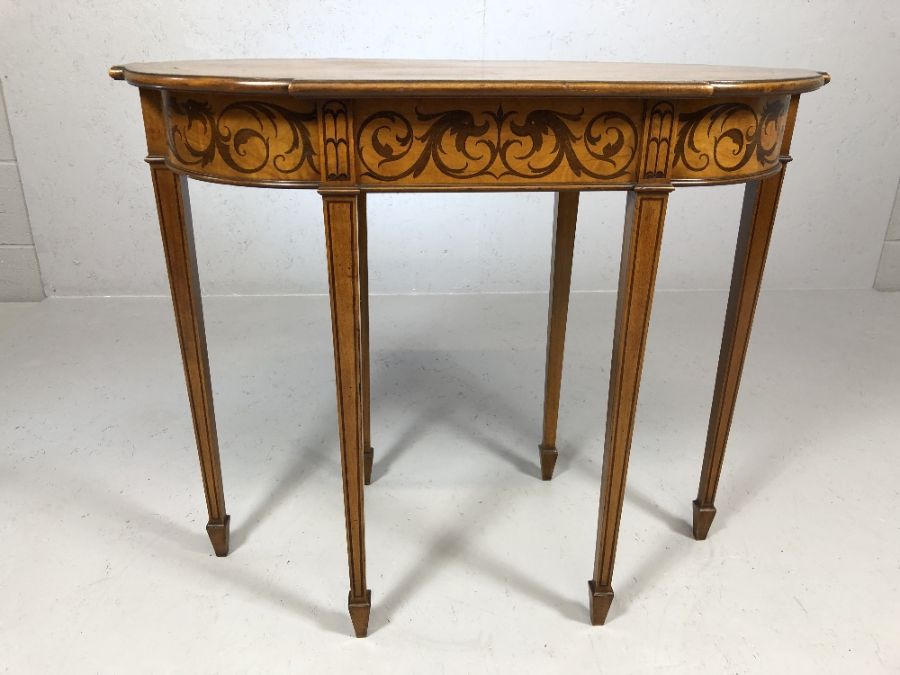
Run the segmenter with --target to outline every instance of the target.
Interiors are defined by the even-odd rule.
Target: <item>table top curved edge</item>
[[[631,79],[525,79],[493,78],[475,79],[470,76],[463,78],[364,77],[349,79],[331,76],[309,78],[249,76],[240,73],[225,75],[218,73],[226,62],[173,62],[117,65],[109,69],[109,77],[141,87],[170,90],[187,90],[226,93],[286,94],[301,97],[371,97],[375,96],[416,97],[456,96],[463,97],[499,96],[537,96],[668,97],[700,98],[741,95],[796,94],[811,92],[827,84],[831,78],[827,72],[780,69],[734,68],[735,73],[743,71],[771,76],[722,79],[707,78]],[[667,68],[656,64],[583,64],[579,62],[555,62],[568,67],[608,65],[621,71],[632,65],[637,69]],[[473,67],[480,62],[446,62],[410,61],[389,63],[425,67],[433,65],[464,64]],[[482,64],[487,70],[498,65],[512,67],[530,65],[546,67],[548,62],[487,62]],[[693,68],[725,71],[725,66],[671,66],[675,71]],[[321,60],[309,63],[348,65],[349,61]],[[175,73],[171,71],[184,66],[195,66],[196,72]],[[211,74],[202,73],[203,64],[215,64]],[[357,63],[386,63],[361,60]],[[265,62],[256,61],[256,67]]]

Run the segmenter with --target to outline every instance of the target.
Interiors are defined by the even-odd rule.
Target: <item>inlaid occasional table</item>
[[[537,190],[556,192],[542,442],[539,447],[541,478],[550,480],[557,456],[556,437],[566,320],[579,191],[624,190],[628,192],[615,322],[595,562],[589,592],[591,622],[604,624],[613,597],[612,576],[642,364],[667,201],[675,186],[747,183],[698,497],[693,503],[693,534],[704,540],[715,515],[714,500],[789,149],[800,95],[826,85],[830,76],[816,71],[708,66],[562,62],[373,61],[356,60],[245,60],[143,63],[112,67],[109,74],[139,87],[151,170],[209,515],[207,531],[217,556],[229,552],[229,517],[225,507],[186,177],[245,186],[318,189],[323,199],[333,330],[341,458],[350,582],[349,611],[356,636],[366,636],[371,602],[366,580],[363,490],[371,475],[366,200],[368,192]]]

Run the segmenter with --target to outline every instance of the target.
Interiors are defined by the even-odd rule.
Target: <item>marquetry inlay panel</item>
[[[359,184],[444,185],[448,184],[493,186],[505,184],[579,182],[588,183],[596,181],[628,184],[636,175],[640,128],[641,102],[627,99],[573,101],[556,99],[509,100],[389,100],[357,100],[355,112]]]
[[[648,182],[721,182],[756,176],[777,167],[790,98],[782,95],[738,99],[527,99],[372,99],[315,101],[287,96],[261,96],[166,92],[164,99],[168,165],[173,169],[203,178],[265,185],[279,183],[316,186],[328,183],[392,189],[396,187],[474,189],[570,184],[587,189]]]
[[[187,173],[236,181],[250,180],[255,181],[318,182],[320,165],[317,113],[315,102],[280,97],[274,100],[250,96],[232,97],[196,93],[184,94],[168,92],[164,98],[169,166]]]
[[[672,174],[674,179],[695,179],[710,180],[734,178],[761,173],[777,166],[789,108],[789,96],[715,101],[689,99],[678,101],[677,129],[673,143]]]

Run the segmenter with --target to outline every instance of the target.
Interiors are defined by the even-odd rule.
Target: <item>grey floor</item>
[[[50,300],[34,305],[0,305],[0,672],[307,672],[424,673],[653,672],[900,673],[900,294],[868,292],[770,292],[762,296],[720,490],[718,517],[707,542],[692,541],[688,525],[703,449],[725,298],[722,293],[659,293],[654,308],[615,573],[616,600],[605,628],[587,625],[587,588],[593,557],[614,297],[605,293],[575,295],[571,307],[556,478],[548,484],[536,478],[547,298],[539,295],[376,297],[372,299],[374,484],[366,490],[368,567],[373,606],[368,640],[353,640],[346,610],[347,579],[327,298],[209,298],[207,320],[228,509],[232,516],[232,555],[213,558],[204,530],[206,518],[171,310],[166,299]]]

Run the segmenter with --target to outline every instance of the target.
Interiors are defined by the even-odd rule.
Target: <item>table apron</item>
[[[284,95],[216,94],[201,92],[162,91],[161,109],[165,135],[165,164],[172,170],[201,180],[257,187],[295,188],[352,187],[368,191],[494,191],[627,190],[641,184],[707,185],[746,182],[778,173],[790,96],[766,95],[730,99],[516,98],[455,99],[443,98],[368,98],[353,100],[312,100]]]

